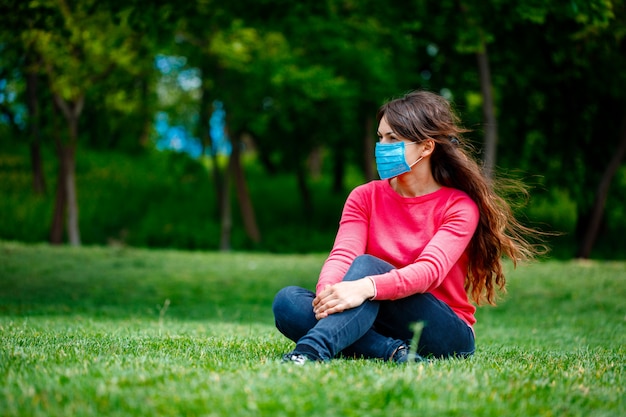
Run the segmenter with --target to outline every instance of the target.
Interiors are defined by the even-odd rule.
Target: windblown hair
[[[523,225],[515,218],[510,205],[500,193],[503,189],[484,174],[479,164],[472,156],[471,147],[466,144],[461,135],[470,131],[460,126],[460,120],[449,102],[441,96],[427,91],[414,91],[383,105],[379,110],[377,117],[378,121],[385,117],[387,122],[398,136],[417,142],[431,139],[435,142],[435,148],[431,156],[431,169],[434,179],[441,185],[462,190],[477,204],[480,215],[479,223],[468,247],[469,265],[465,283],[465,290],[478,305],[484,299],[490,304],[495,304],[497,290],[505,292],[506,280],[502,263],[502,256],[510,257],[515,267],[519,261],[533,259],[539,251],[537,246],[530,243],[526,238],[540,233]],[[525,186],[521,182],[510,181],[506,184],[507,189],[526,194]]]

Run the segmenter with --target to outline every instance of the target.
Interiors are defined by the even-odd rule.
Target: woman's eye
[[[394,136],[386,136],[378,135],[377,138],[378,138],[378,142],[384,142],[382,141],[391,142],[395,142],[399,141],[398,137]]]

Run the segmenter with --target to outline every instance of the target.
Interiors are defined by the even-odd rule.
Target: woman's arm
[[[367,235],[369,224],[369,206],[363,196],[359,191],[360,187],[358,187],[351,192],[347,199],[343,209],[339,227],[334,243],[333,248],[323,266],[316,287],[316,293],[318,294],[328,286],[341,282],[344,276],[352,263],[357,256],[364,254],[367,243]]]
[[[384,274],[372,276],[376,289],[375,299],[378,300],[403,298],[413,294],[429,292],[441,285],[448,274],[464,253],[471,240],[479,220],[479,212],[477,206],[472,200],[465,196],[464,198],[458,198],[444,211],[442,223],[414,262],[404,267],[392,270]]]

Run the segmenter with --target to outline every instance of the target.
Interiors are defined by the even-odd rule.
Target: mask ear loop
[[[416,161],[409,165],[409,168],[411,168],[419,162],[425,157],[421,156]],[[409,143],[405,143],[405,146],[410,145],[417,144],[420,142],[414,141],[413,141]]]
[[[425,157],[421,156],[420,155],[420,159],[419,157],[416,161],[409,165],[410,169],[411,168],[419,162]]]

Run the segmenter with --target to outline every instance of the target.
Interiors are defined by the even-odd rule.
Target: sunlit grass
[[[545,262],[521,268],[509,274],[509,292],[497,308],[483,307],[478,314],[476,355],[468,360],[452,360],[397,366],[377,361],[341,360],[302,367],[280,364],[280,355],[294,346],[274,329],[270,302],[278,289],[291,283],[312,288],[324,256],[243,254],[137,250],[129,248],[55,248],[44,245],[30,246],[0,242],[0,408],[2,416],[144,416],[148,415],[203,416],[405,416],[428,415],[469,416],[622,416],[625,410],[626,262]]]

